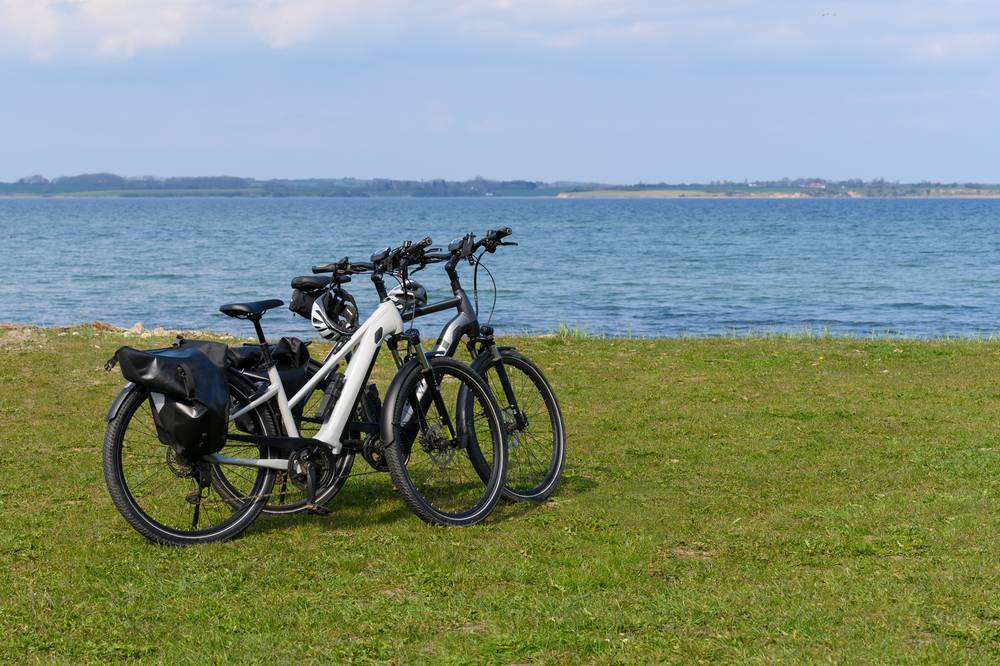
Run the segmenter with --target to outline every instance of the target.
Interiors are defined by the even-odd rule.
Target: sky
[[[793,177],[1000,182],[1000,3],[995,0],[479,0],[287,0],[0,0],[0,181],[38,173],[50,177],[103,170],[131,176],[212,175],[295,178],[313,177],[472,178],[632,182],[696,182]]]

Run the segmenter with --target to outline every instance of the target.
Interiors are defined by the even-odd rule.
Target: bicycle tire
[[[166,481],[158,481],[157,490],[169,482],[179,491],[183,486],[192,484],[184,482],[185,476],[180,474],[171,465],[171,448],[160,443],[154,431],[145,423],[134,420],[137,412],[150,403],[148,390],[136,385],[122,403],[115,416],[108,422],[103,447],[103,470],[108,491],[114,505],[129,524],[138,532],[151,541],[164,545],[185,546],[231,539],[242,533],[261,512],[274,481],[274,470],[257,467],[250,491],[253,500],[235,504],[225,499],[212,500],[211,507],[226,505],[232,513],[209,527],[197,529],[203,502],[199,494],[198,502],[190,502],[185,495],[181,502],[197,506],[198,519],[192,519],[191,529],[181,529],[164,523],[165,515],[152,516],[149,501],[143,508],[134,491],[158,473]],[[132,462],[127,473],[122,458],[126,448],[133,450],[132,443],[136,451],[147,451],[144,476],[133,481]],[[254,410],[252,414],[259,427],[266,431],[274,429],[265,410]],[[181,517],[183,506],[178,507],[176,501],[168,500],[171,513]],[[130,436],[130,425],[133,439],[128,444],[125,438]],[[170,475],[174,476],[180,483],[174,482]],[[203,488],[210,488],[214,485],[209,483]],[[162,456],[162,462],[156,462]]]
[[[488,350],[475,359],[471,367],[487,381],[504,418],[508,444],[508,473],[503,495],[509,501],[541,501],[550,496],[559,485],[565,465],[566,442],[563,418],[555,393],[541,370],[528,358],[512,349],[500,349],[500,355],[522,414],[528,417],[528,427],[517,429],[512,407],[507,404],[506,395],[495,369],[497,361]],[[482,458],[473,458],[482,477],[489,473]],[[533,407],[539,402],[531,392],[540,397],[544,412]],[[532,425],[541,423],[536,432],[531,432]]]
[[[487,430],[472,437],[460,430],[456,419],[454,436],[449,437],[443,416],[432,400],[420,401],[421,385],[425,381],[421,364],[415,359],[403,366],[389,386],[382,415],[381,431],[385,439],[385,454],[390,474],[404,501],[418,517],[431,524],[450,526],[468,526],[484,521],[502,497],[507,461],[507,449],[499,410],[484,380],[467,365],[451,358],[433,357],[428,360],[435,379],[441,387],[442,403],[450,404],[455,415],[473,401],[480,410],[479,425],[484,425]],[[473,465],[467,447],[470,443],[478,448],[488,432],[490,444],[489,454],[493,463],[484,482]],[[424,418],[413,417],[412,406],[418,404]],[[456,463],[445,479],[443,471],[452,461]],[[476,422],[465,419],[465,428],[473,428]],[[455,500],[450,507],[445,505],[450,496]]]

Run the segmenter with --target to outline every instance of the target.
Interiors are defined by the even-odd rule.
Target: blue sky
[[[157,0],[0,0],[0,181],[37,173],[51,177],[97,170],[132,175],[238,175],[262,177],[524,178],[620,182],[736,180],[806,176],[1000,182],[1000,3],[973,0],[681,1],[513,0],[398,2],[394,0]]]

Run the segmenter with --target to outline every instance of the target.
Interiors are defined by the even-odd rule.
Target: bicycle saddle
[[[284,305],[284,301],[277,299],[267,299],[261,301],[225,304],[219,307],[219,311],[228,316],[238,318],[258,317],[268,310]]]
[[[331,281],[329,275],[310,275],[295,277],[291,282],[291,288],[305,291],[313,291],[318,290],[330,285]]]

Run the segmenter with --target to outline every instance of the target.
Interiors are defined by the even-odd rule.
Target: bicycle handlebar
[[[518,245],[513,242],[505,242],[501,240],[513,233],[511,227],[503,227],[496,230],[490,229],[484,238],[477,242],[472,232],[449,243],[448,253],[440,252],[439,248],[431,248],[432,252],[426,252],[433,242],[430,236],[415,242],[407,240],[401,245],[394,248],[386,247],[372,254],[369,262],[352,262],[346,256],[335,262],[312,266],[313,274],[334,273],[333,282],[337,278],[353,274],[370,272],[374,274],[373,279],[386,272],[403,270],[412,265],[419,264],[421,268],[430,263],[453,261],[471,257],[480,247],[493,254],[500,245]]]
[[[484,249],[493,254],[499,246],[518,245],[514,242],[504,241],[502,240],[513,233],[512,229],[508,226],[496,230],[492,229],[488,231],[483,239],[476,241],[475,234],[471,232],[461,237],[454,239],[448,246],[449,253],[457,260],[464,259],[470,257],[479,249]]]
[[[337,277],[366,272],[373,270],[372,264],[367,262],[351,262],[348,257],[344,257],[336,262],[312,266],[312,271],[314,274],[333,273]]]
[[[409,240],[395,248],[387,247],[371,255],[370,270],[376,273],[381,273],[404,269],[412,264],[426,263],[424,250],[430,246],[433,241],[429,236],[415,242]]]

